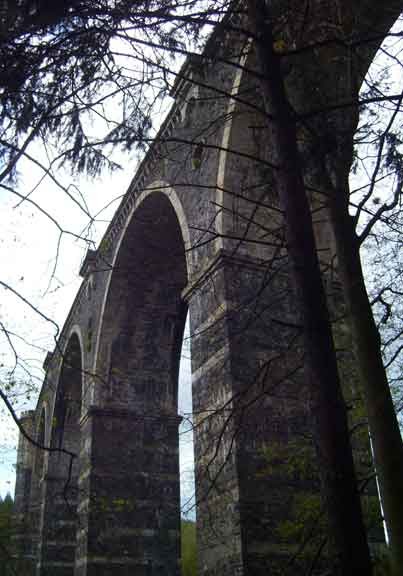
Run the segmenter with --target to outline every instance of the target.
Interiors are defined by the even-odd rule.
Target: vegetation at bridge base
[[[19,551],[15,540],[16,534],[16,530],[14,514],[14,502],[9,492],[3,500],[0,496],[0,576],[32,576],[32,565],[31,561],[20,557]]]
[[[9,576],[13,573],[11,572],[13,559],[12,558],[13,543],[12,539],[13,533],[13,500],[10,494],[7,494],[3,501],[0,497],[0,576]]]
[[[304,486],[303,490],[295,490],[290,499],[290,514],[288,519],[278,523],[276,530],[282,544],[292,551],[290,563],[297,573],[325,574],[333,553],[327,535],[325,507],[319,491],[319,470],[312,439],[302,436],[287,443],[274,443],[264,448],[263,454],[267,467],[261,472],[263,476],[282,479],[289,486]],[[373,566],[380,571],[389,566],[386,547],[384,540],[383,529],[378,497],[373,476],[368,443],[365,438],[358,440],[359,450],[354,453],[357,475],[361,488],[361,503],[366,533],[368,538]]]
[[[30,576],[31,572],[29,563],[18,557],[18,551],[16,550],[15,535],[15,524],[13,515],[14,503],[9,492],[3,500],[0,496],[0,576]]]
[[[197,576],[197,561],[196,538],[196,525],[193,521],[182,519],[181,524],[181,548],[182,552],[181,561],[181,576]]]
[[[7,494],[5,498],[0,500],[0,576],[23,576],[30,573],[29,568],[25,565],[23,560],[19,560],[15,554],[13,537],[14,535],[13,510],[13,500],[10,494]],[[195,521],[182,519],[181,522],[181,576],[197,576],[196,526]]]
[[[360,263],[361,242],[356,229],[358,219],[351,217],[350,193],[348,176],[353,160],[353,135],[357,125],[359,103],[357,91],[366,69],[347,77],[362,58],[369,62],[380,42],[401,9],[401,2],[389,0],[380,9],[380,3],[367,1],[343,6],[333,22],[334,2],[312,2],[302,13],[297,4],[276,2],[246,2],[251,14],[255,12],[256,35],[261,48],[260,52],[267,117],[274,113],[278,155],[282,172],[277,174],[277,184],[286,216],[289,248],[294,265],[296,283],[302,296],[308,353],[313,384],[311,401],[317,422],[315,439],[323,488],[337,553],[344,563],[343,574],[349,574],[350,562],[357,560],[358,568],[369,574],[367,550],[357,495],[357,484],[353,469],[347,417],[341,393],[328,313],[312,231],[312,214],[307,201],[307,192],[324,196],[330,210],[337,249],[339,272],[352,325],[363,387],[366,391],[367,410],[387,521],[390,525],[396,576],[403,565],[403,500],[400,495],[403,484],[403,450],[381,354],[382,343],[370,307]],[[2,25],[2,46],[6,64],[1,75],[4,131],[1,152],[6,167],[2,175],[3,190],[13,190],[17,164],[31,140],[54,133],[64,147],[58,162],[66,161],[77,170],[95,174],[104,166],[114,166],[104,151],[109,145],[146,146],[149,128],[149,107],[141,88],[133,99],[131,84],[116,66],[108,39],[119,29],[120,22],[131,21],[140,28],[147,23],[154,42],[168,52],[184,52],[182,40],[198,32],[207,19],[220,16],[225,6],[211,4],[202,16],[182,18],[161,2],[137,4],[133,13],[133,2],[111,3],[66,2],[49,11],[49,2],[32,3],[26,0],[15,13],[13,2]],[[82,115],[90,113],[93,98],[107,81],[113,84],[117,78],[123,102],[129,103],[122,123],[108,132],[103,141],[90,145]],[[397,179],[395,199],[374,213],[375,222],[401,201],[402,162],[397,158],[387,166],[395,171]],[[306,528],[307,518],[297,501],[295,511],[300,523],[282,526],[284,536],[290,536],[298,528]],[[296,14],[301,18],[300,34],[291,35]],[[97,17],[104,27],[87,28],[86,23]],[[300,94],[312,107],[298,109]],[[317,505],[308,498],[305,503],[309,515]],[[167,24],[176,23],[178,40],[174,32],[167,34]],[[158,70],[169,67],[169,59],[161,58]],[[64,35],[66,41],[59,52],[58,41]],[[305,78],[294,78],[297,66]],[[387,138],[379,135],[379,150]],[[80,38],[80,52],[77,56],[76,38]],[[109,62],[108,75],[102,66],[105,61]],[[336,80],[343,82],[348,91],[344,92]],[[364,227],[364,238],[373,228]],[[375,27],[378,37],[368,36]],[[340,486],[339,471],[346,483]],[[350,58],[356,48],[359,58]],[[45,74],[38,73],[45,62]],[[51,47],[48,43],[51,38],[56,40]],[[68,85],[72,77],[74,90]],[[153,81],[152,74],[144,83]],[[326,111],[328,103],[334,110]]]

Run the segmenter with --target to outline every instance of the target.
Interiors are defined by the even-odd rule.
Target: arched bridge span
[[[97,250],[88,252],[80,270],[83,280],[56,347],[45,361],[46,376],[36,410],[22,416],[23,425],[42,443],[59,450],[43,453],[20,440],[16,495],[21,547],[37,576],[180,576],[180,515],[178,445],[178,371],[185,318],[190,313],[199,574],[205,576],[265,576],[289,565],[289,574],[298,574],[297,563],[288,564],[297,544],[285,529],[296,517],[299,499],[316,496],[317,480],[283,465],[292,450],[309,454],[309,424],[298,311],[289,278],[281,215],[271,177],[273,151],[261,135],[265,120],[259,109],[259,93],[255,77],[242,71],[248,56],[235,42],[232,57],[240,65],[230,66],[227,58],[213,63],[208,53],[219,49],[213,36],[203,59],[185,64],[174,91],[175,102],[156,139],[146,155]],[[322,253],[332,260],[332,237],[325,221],[317,232]]]

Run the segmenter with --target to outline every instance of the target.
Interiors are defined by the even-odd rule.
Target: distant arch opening
[[[47,472],[45,477],[44,496],[44,505],[42,513],[41,529],[42,533],[39,554],[40,569],[47,573],[54,573],[60,565],[59,558],[63,558],[63,573],[73,575],[77,544],[77,514],[80,441],[80,422],[82,398],[82,352],[79,338],[77,334],[73,332],[64,351],[51,423],[50,445],[52,449],[59,449],[49,453]],[[75,454],[73,459],[68,453]]]
[[[181,575],[196,574],[197,568],[196,523],[195,471],[194,450],[194,427],[192,393],[191,364],[191,344],[189,318],[188,314],[185,326],[181,352],[178,386],[178,412],[182,419],[179,429],[179,452],[180,486],[181,526]]]
[[[78,455],[80,446],[80,431],[79,422],[81,413],[82,393],[82,355],[80,343],[78,336],[74,333],[70,339],[63,358],[55,404],[52,423],[52,433],[51,444],[52,448],[57,448],[67,450]],[[58,456],[59,461],[58,466],[59,472],[70,466],[70,459],[66,454],[59,453]],[[73,476],[77,475],[78,458],[74,458]]]
[[[186,321],[181,351],[180,364],[178,387],[178,412],[182,419],[179,430],[179,448],[180,470],[181,514],[183,519],[194,522],[196,517],[195,500],[194,450],[194,444],[193,429],[194,425],[192,399],[191,362],[191,346],[190,337],[189,314]]]

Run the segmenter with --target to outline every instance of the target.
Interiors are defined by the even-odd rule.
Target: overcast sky
[[[41,182],[42,173],[26,162],[20,165],[20,177],[16,190],[23,195],[30,194],[29,198],[48,212],[66,231],[62,236],[57,227],[33,205],[26,201],[20,203],[18,197],[0,190],[0,253],[1,271],[0,280],[9,284],[43,313],[62,327],[81,282],[78,272],[88,246],[86,242],[76,238],[68,232],[85,236],[97,246],[108,223],[135,173],[138,159],[122,156],[123,170],[110,174],[106,173],[94,180],[74,177],[65,171],[58,171],[57,177],[80,204],[84,197],[90,213],[94,215],[115,198],[117,199],[98,219],[96,224],[87,231],[88,218],[66,194],[48,178]],[[27,381],[38,389],[43,378],[42,363],[47,351],[54,349],[55,326],[44,320],[14,295],[0,287],[0,322],[18,336],[11,336],[13,345],[19,356],[19,366],[14,376],[18,380],[23,380],[24,385],[15,387],[15,392],[24,391],[21,397],[15,397],[17,412],[35,407],[37,392],[26,397]],[[0,495],[4,496],[9,491],[14,493],[16,447],[17,441],[16,426],[3,406],[0,415]],[[181,473],[183,478],[182,489],[187,491],[183,498],[187,501],[192,489],[193,449],[190,435],[181,428]],[[179,412],[189,412],[191,408],[190,365],[190,354],[187,346],[181,366],[180,379]],[[4,334],[0,332],[0,374],[4,384],[6,373],[14,364],[14,353]]]

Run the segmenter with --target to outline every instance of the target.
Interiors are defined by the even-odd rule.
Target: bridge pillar
[[[196,478],[198,558],[200,576],[265,576],[285,566],[294,549],[284,541],[280,527],[293,519],[295,497],[301,492],[304,480],[284,469],[284,453],[307,429],[307,416],[297,315],[286,275],[270,262],[221,252],[210,263],[209,272],[188,286],[182,296],[190,303]],[[180,520],[178,434],[179,419],[171,396],[173,381],[166,377],[172,362],[156,369],[158,350],[168,358],[178,353],[180,346],[172,347],[158,335],[159,325],[167,325],[162,306],[151,317],[152,305],[147,310],[147,318],[154,318],[153,338],[146,347],[140,331],[135,339],[128,330],[119,332],[109,360],[114,369],[113,391],[100,406],[90,406],[81,420],[81,439],[78,510],[79,514],[75,576],[180,576]],[[164,278],[159,278],[160,290],[148,293],[153,302],[163,294]],[[135,354],[150,351],[150,357],[135,365]],[[140,316],[132,318],[133,326],[140,327]],[[117,337],[109,332],[105,344]]]
[[[69,476],[67,466],[61,466],[58,474],[55,473],[56,463],[52,462],[53,473],[45,474],[42,483],[42,504],[40,534],[38,553],[37,576],[73,576],[76,548],[76,536],[77,524],[76,519],[77,497],[77,475]],[[52,455],[50,460],[61,458],[57,455]],[[66,459],[66,455],[61,456]]]
[[[56,394],[49,435],[52,451],[48,455],[46,471],[41,464],[44,473],[42,483],[42,506],[37,571],[37,576],[73,576],[77,539],[77,500],[80,436],[81,397],[83,384],[82,377],[82,354],[79,336],[74,331],[66,343],[57,383]]]
[[[178,427],[181,420],[178,416],[159,412],[146,414],[115,406],[106,408],[90,407],[82,422],[82,445],[80,479],[79,526],[75,576],[117,576],[121,575],[146,576],[181,576],[178,561],[180,553],[180,516]]]
[[[203,285],[197,282],[198,289],[189,291],[192,346],[193,397],[195,428],[195,455],[197,508],[198,574],[204,576],[260,576],[287,572],[287,561],[293,554],[295,542],[287,543],[281,531],[282,526],[293,520],[295,498],[301,493],[303,480],[286,469],[285,453],[307,428],[307,408],[301,366],[301,347],[298,339],[297,316],[287,277],[272,261],[263,261],[221,252],[204,277]],[[304,479],[306,496],[310,493],[309,483]],[[290,573],[297,573],[295,563]]]
[[[32,527],[29,521],[29,511],[31,491],[31,483],[34,455],[35,450],[28,440],[20,433],[19,438],[16,471],[16,480],[14,502],[14,510],[15,532],[14,539],[17,550],[20,557],[25,559],[33,568],[34,562],[32,556]],[[29,436],[33,437],[35,428],[35,411],[25,411],[20,418],[20,422],[25,431]]]

